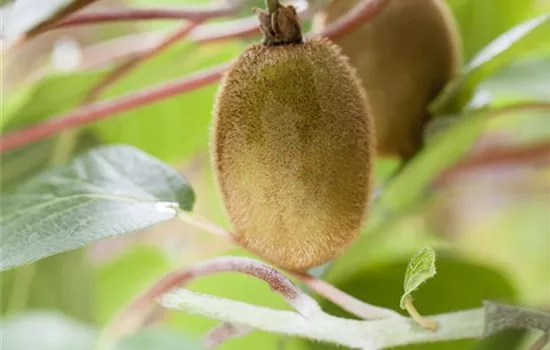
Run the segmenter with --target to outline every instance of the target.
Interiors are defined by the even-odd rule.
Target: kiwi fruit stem
[[[280,45],[297,44],[303,43],[302,31],[300,21],[295,7],[291,5],[285,6],[280,4],[279,0],[266,0],[267,11],[256,8],[252,11],[258,16],[260,23],[260,28],[264,36],[262,44],[268,46]]]

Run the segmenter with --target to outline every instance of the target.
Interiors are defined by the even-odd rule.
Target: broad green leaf
[[[82,322],[94,322],[93,312],[95,308],[94,302],[94,278],[91,264],[87,261],[86,250],[80,249],[47,258],[40,261],[11,270],[2,272],[1,276],[2,286],[2,314],[12,314],[32,310],[49,310],[63,313]]]
[[[1,331],[2,337],[2,350],[28,350],[32,349],[49,350],[92,350],[98,333],[96,329],[73,320],[61,314],[41,312],[33,312],[2,319]]]
[[[26,182],[9,193],[2,195],[2,215],[0,219],[3,237],[1,244],[2,269],[8,269],[65,251],[72,250],[98,240],[142,229],[173,218],[177,213],[177,207],[187,210],[191,210],[194,200],[194,193],[185,179],[174,169],[154,158],[132,147],[126,146],[111,146],[92,150],[78,157],[68,165],[51,168]]]
[[[514,288],[504,276],[502,272],[486,265],[478,264],[438,250],[438,274],[415,293],[415,306],[425,315],[429,315],[472,308],[478,308],[482,306],[483,300],[489,299],[504,302],[515,302],[517,297]],[[329,271],[325,279],[337,287],[357,298],[372,304],[400,311],[398,300],[401,296],[403,285],[403,271],[407,268],[409,259],[404,256],[397,259],[395,255],[384,262],[378,259],[370,260],[369,254],[363,254],[363,260],[362,264],[343,276],[339,267],[340,261],[336,261],[334,270]],[[495,338],[477,342],[473,340],[465,340],[413,345],[398,348],[405,350],[457,350],[472,349],[475,344],[478,350],[484,349],[501,350],[502,348],[490,346],[498,343]],[[330,314],[343,317],[354,317],[326,300],[321,300],[321,307]],[[521,334],[515,333],[498,335],[509,337],[506,349],[515,349],[514,345],[520,340]],[[307,342],[310,350],[319,350],[338,349],[334,346]],[[302,340],[293,340],[293,342],[305,342]]]
[[[43,0],[39,1],[31,0],[16,0],[11,7],[2,28],[2,36],[10,40],[35,30],[39,27],[52,23],[62,15],[71,13],[97,0]]]
[[[115,259],[99,266],[96,270],[95,278],[97,282],[96,285],[96,305],[95,310],[96,318],[100,324],[107,324],[117,312],[140,293],[147,287],[163,274],[170,272],[171,266],[166,255],[157,247],[136,246],[126,250],[119,256]]]
[[[429,247],[425,247],[418,251],[410,260],[406,270],[403,288],[404,288],[404,293],[401,298],[400,306],[403,310],[405,307],[405,299],[420,287],[426,281],[436,275],[436,269],[435,262],[436,258],[435,251]]]
[[[450,82],[436,99],[430,104],[430,109],[435,116],[443,113],[448,110],[456,110],[463,106],[470,100],[471,96],[477,85],[500,69],[521,57],[526,56],[545,45],[545,38],[550,37],[550,14],[545,14],[521,24],[511,29],[497,38],[479,52],[462,70],[457,77]]]
[[[145,329],[136,334],[124,339],[118,343],[115,350],[151,350],[155,349],[162,350],[206,350],[198,342],[187,338],[175,331],[161,328],[152,328],[148,329]]]

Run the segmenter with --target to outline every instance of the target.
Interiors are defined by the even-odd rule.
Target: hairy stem
[[[441,326],[437,331],[431,332],[419,327],[415,321],[410,318],[400,317],[369,321],[360,321],[335,317],[322,312],[313,315],[307,319],[294,312],[275,310],[243,303],[195,293],[187,290],[176,290],[161,297],[159,301],[162,306],[169,308],[198,314],[225,322],[235,323],[270,332],[300,337],[337,344],[355,349],[367,349],[372,350],[417,343],[473,338],[479,338],[483,335],[484,323],[484,309],[476,309],[431,316]]]

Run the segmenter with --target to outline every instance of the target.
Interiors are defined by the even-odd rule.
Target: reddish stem
[[[27,128],[9,133],[3,137],[0,146],[0,152],[5,152],[48,137],[65,130],[82,126],[108,117],[115,114],[155,102],[181,93],[190,91],[216,81],[223,75],[222,67],[225,68],[229,65],[223,65],[207,71],[197,73],[178,81],[166,83],[166,86],[158,86],[127,95],[116,99],[81,107],[63,115],[52,118]],[[371,18],[382,9],[383,5],[389,0],[365,0],[359,4],[347,15],[332,25],[320,34],[331,38],[335,38],[352,30],[366,20]],[[206,34],[197,40],[206,41],[224,40],[237,35],[241,37],[246,36],[258,31],[258,23],[253,28],[248,26],[246,19],[241,30],[234,33],[230,33],[210,35]]]
[[[90,90],[84,100],[84,101],[88,103],[94,100],[108,87],[131,71],[137,66],[147,60],[151,59],[183,39],[201,22],[193,22],[184,25],[173,33],[167,36],[164,40],[151,50],[129,60],[123,63],[116,68],[106,77],[93,87]]]
[[[306,317],[321,310],[317,303],[293,284],[284,274],[265,264],[249,258],[237,257],[221,257],[209,260],[168,274],[159,280],[128,305],[114,320],[111,330],[117,337],[134,332],[142,326],[157,298],[177,287],[185,284],[199,277],[225,272],[239,272],[250,275],[263,280],[269,284],[272,290],[284,297],[298,312]]]
[[[368,304],[348,294],[328,283],[322,280],[316,278],[308,274],[296,273],[292,273],[298,278],[309,288],[342,308],[351,314],[358,316],[364,319],[378,319],[392,317],[400,317],[400,314],[392,310]]]
[[[0,152],[4,152],[18,148],[30,143],[44,139],[60,132],[85,125],[111,116],[115,114],[157,102],[184,92],[193,90],[218,81],[226,70],[229,64],[225,63],[206,70],[197,72],[185,77],[147,89],[125,95],[114,99],[83,106],[65,114],[47,120],[25,129],[10,132],[0,139]]]
[[[237,7],[226,4],[216,4],[205,6],[192,6],[173,8],[127,9],[119,10],[111,10],[108,12],[97,12],[76,14],[56,24],[55,28],[104,23],[118,21],[153,20],[160,19],[185,19],[193,21],[202,21],[208,19],[230,16],[235,13]]]

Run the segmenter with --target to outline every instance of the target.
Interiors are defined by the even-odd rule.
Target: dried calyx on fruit
[[[334,40],[349,58],[352,65],[356,67],[369,99],[375,121],[378,154],[382,156],[397,156],[406,161],[415,155],[422,146],[423,129],[430,117],[426,107],[458,70],[460,65],[460,54],[457,30],[453,17],[444,0],[387,0],[388,2],[383,11],[370,21],[363,24],[347,35]],[[351,10],[361,0],[332,0],[323,12],[316,17],[314,27],[320,29],[336,21]]]
[[[302,40],[299,21],[294,7],[281,5],[277,0],[267,0],[267,11],[256,10],[264,36],[263,43],[249,46],[227,73],[222,81],[216,102],[212,144],[212,158],[226,209],[234,226],[233,239],[242,246],[278,266],[292,270],[301,271],[324,263],[336,257],[357,237],[364,218],[371,189],[372,163],[375,137],[365,95],[355,73],[336,45],[325,39]]]

